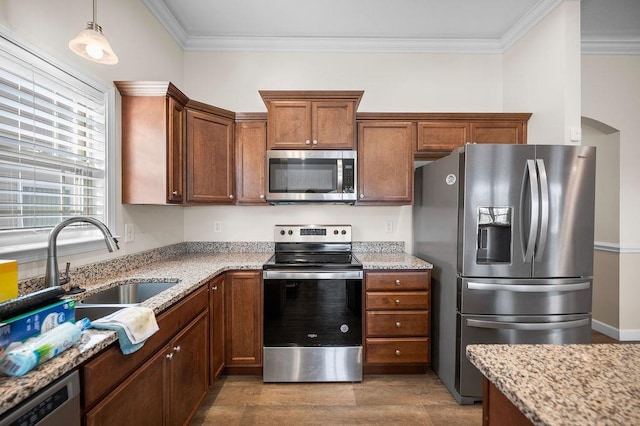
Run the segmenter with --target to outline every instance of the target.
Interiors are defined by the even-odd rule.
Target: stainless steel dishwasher
[[[19,425],[57,426],[61,425],[70,426],[80,426],[81,422],[80,399],[80,385],[78,372],[74,371],[45,388],[10,411],[0,416],[0,426]]]

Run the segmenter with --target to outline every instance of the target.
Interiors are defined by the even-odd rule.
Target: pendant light
[[[103,64],[114,64],[118,63],[118,59],[105,36],[103,35],[101,26],[97,24],[97,0],[93,0],[93,21],[87,23],[87,28],[81,31],[74,39],[69,42],[69,48],[80,56],[91,61]]]

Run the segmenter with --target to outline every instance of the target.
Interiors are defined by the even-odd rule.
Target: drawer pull
[[[398,299],[396,299],[395,302],[396,305],[400,305],[400,300]]]
[[[395,284],[398,286],[400,286],[401,283],[399,279],[397,279],[396,281],[395,279]]]
[[[398,356],[402,355],[401,354],[400,350],[396,349],[395,351],[395,355]]]
[[[401,327],[401,323],[399,321],[395,323],[396,328],[400,328]]]

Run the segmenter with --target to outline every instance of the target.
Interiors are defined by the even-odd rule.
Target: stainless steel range
[[[275,255],[263,266],[264,290],[264,337],[263,382],[356,382],[362,380],[362,265],[352,252],[351,225],[276,225],[275,230]]]

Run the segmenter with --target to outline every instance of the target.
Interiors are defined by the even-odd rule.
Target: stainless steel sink
[[[125,307],[137,305],[169,289],[177,284],[178,280],[173,281],[135,282],[127,281],[117,286],[106,289],[80,300],[75,306],[77,319],[86,317],[92,320],[103,317]]]

